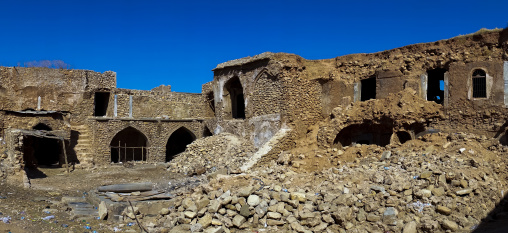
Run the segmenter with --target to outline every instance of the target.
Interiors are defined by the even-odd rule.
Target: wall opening
[[[132,127],[127,127],[121,131],[116,134],[113,138],[110,144],[111,152],[111,162],[116,163],[120,162],[135,161],[146,161],[148,154],[148,140],[146,136],[138,130]]]
[[[484,70],[480,69],[475,69],[472,76],[473,92],[473,98],[485,98],[487,97],[486,74]]]
[[[436,69],[428,70],[427,73],[428,77],[427,88],[427,100],[429,101],[433,101],[439,104],[444,104],[444,76],[447,71],[446,69],[438,68]]]
[[[361,101],[365,101],[371,99],[375,99],[376,97],[376,77],[374,76],[371,77],[366,79],[361,80]]]
[[[43,178],[47,176],[41,171],[36,168],[38,167],[59,167],[60,165],[61,150],[62,148],[60,140],[49,138],[45,138],[27,135],[25,135],[23,139],[23,159],[25,168],[28,178]],[[50,127],[42,123],[40,123],[33,127],[34,130],[52,131],[51,127]]]
[[[229,97],[228,99],[229,105],[228,107],[231,112],[231,117],[235,119],[245,119],[245,102],[244,97],[243,90],[242,86],[238,77],[235,77],[231,79],[225,84],[225,94],[230,96]]]
[[[333,145],[340,148],[357,144],[364,144],[368,145],[373,144],[380,146],[385,146],[389,144],[392,133],[393,127],[391,124],[376,124],[364,123],[362,124],[356,124],[348,126],[341,130],[337,135],[333,142]]]
[[[169,138],[166,147],[166,162],[168,162],[172,160],[175,156],[176,155],[182,152],[184,152],[188,144],[192,143],[196,138],[194,134],[184,127],[180,127],[180,128],[173,132]]]
[[[209,92],[206,96],[206,101],[210,110],[213,114],[214,117],[215,115],[215,107],[214,92]]]
[[[209,128],[205,126],[204,129],[203,133],[203,137],[208,137],[213,135]]]
[[[94,107],[94,116],[106,116],[107,112],[110,94],[109,92],[95,92]]]
[[[403,144],[408,141],[412,139],[410,133],[409,133],[406,131],[398,131],[396,134],[398,141],[402,144]]]

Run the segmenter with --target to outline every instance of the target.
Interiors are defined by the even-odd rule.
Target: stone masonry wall
[[[202,122],[197,120],[176,122],[172,121],[152,121],[130,120],[90,120],[90,123],[92,130],[93,145],[95,157],[94,163],[99,164],[110,163],[111,159],[111,152],[110,147],[111,141],[116,134],[128,127],[133,127],[142,133],[148,140],[148,144],[149,149],[147,162],[165,162],[166,150],[166,145],[171,134],[176,130],[182,127],[184,127],[194,134],[196,138],[202,138],[203,126]]]

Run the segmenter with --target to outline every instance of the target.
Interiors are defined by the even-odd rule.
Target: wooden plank
[[[138,183],[120,184],[103,186],[99,187],[98,190],[100,192],[106,192],[125,193],[139,191],[151,191],[152,189],[152,183],[148,182],[144,182],[146,183]]]
[[[136,201],[153,200],[170,199],[174,197],[174,195],[167,193],[163,193],[159,194],[145,197],[131,197],[125,198],[130,201]]]

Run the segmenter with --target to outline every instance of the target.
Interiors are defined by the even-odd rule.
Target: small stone
[[[422,179],[427,179],[431,177],[432,173],[432,171],[426,171],[422,173],[421,172],[420,177]]]
[[[240,214],[241,215],[245,217],[249,217],[250,215],[249,205],[243,205],[242,207],[241,205]]]
[[[107,207],[104,201],[101,201],[101,203],[99,205],[98,211],[99,215],[99,219],[103,220],[107,218],[108,212]]]
[[[371,213],[372,214],[368,214],[367,217],[367,221],[372,222],[376,222],[381,220],[381,217]]]
[[[250,195],[247,200],[247,204],[250,206],[254,207],[258,205],[261,201],[260,197],[256,195]]]
[[[458,228],[458,224],[456,222],[447,220],[444,220],[442,223],[442,227],[445,229],[453,231],[456,231]]]
[[[438,205],[436,208],[436,212],[440,213],[444,215],[450,215],[452,212],[453,211],[449,208],[444,206]]]
[[[232,223],[233,225],[237,227],[240,227],[245,221],[246,223],[246,218],[240,215],[237,215],[233,218]]]
[[[202,232],[207,233],[221,233],[225,232],[224,229],[225,228],[219,227],[215,228],[211,227],[206,229]]]
[[[206,228],[212,224],[212,215],[208,213],[206,213],[203,217],[199,219],[198,223],[202,225],[204,229],[205,228]]]
[[[392,151],[384,151],[382,154],[382,155],[380,159],[382,161],[386,160],[390,158],[392,153],[390,152]]]
[[[185,217],[189,219],[193,219],[197,214],[196,212],[189,211],[185,211],[184,214]]]
[[[166,215],[170,213],[170,210],[167,208],[162,208],[159,212],[160,215]]]
[[[212,219],[212,220],[211,224],[215,226],[221,226],[222,224],[222,222],[216,219]]]
[[[376,185],[374,185],[369,188],[375,191],[378,192],[380,192],[385,193],[386,191],[384,187]]]
[[[254,189],[254,187],[253,186],[249,186],[247,187],[241,188],[238,193],[238,196],[241,197],[247,197],[253,193]]]
[[[472,192],[474,190],[471,188],[465,188],[467,189],[463,189],[456,191],[456,195],[466,195]]]
[[[460,186],[463,188],[467,188],[468,186],[468,182],[465,180],[461,180],[460,182]]]
[[[219,200],[211,200],[209,205],[208,207],[208,211],[212,213],[217,213],[221,206],[221,204]]]
[[[432,190],[432,194],[435,196],[441,196],[445,194],[445,191],[443,187],[438,187],[440,188],[435,188]]]
[[[285,224],[285,222],[277,220],[271,219],[267,219],[267,225],[272,226],[281,226]]]
[[[417,223],[414,221],[412,221],[407,223],[404,225],[403,232],[401,233],[417,233]]]
[[[279,213],[275,212],[268,212],[267,214],[267,218],[272,219],[279,219],[283,216]]]
[[[306,200],[306,198],[305,193],[295,192],[294,192],[290,194],[290,199],[293,200],[298,200],[300,202],[305,202]]]
[[[203,230],[203,226],[199,223],[194,224],[192,225],[190,230],[192,231],[190,232],[201,232]]]

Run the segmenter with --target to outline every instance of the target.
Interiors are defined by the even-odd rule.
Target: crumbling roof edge
[[[212,71],[218,70],[219,69],[223,69],[227,67],[239,66],[257,61],[268,59],[272,58],[273,57],[275,53],[269,52],[265,52],[251,57],[250,56],[246,57],[232,60],[222,63],[218,64]]]

